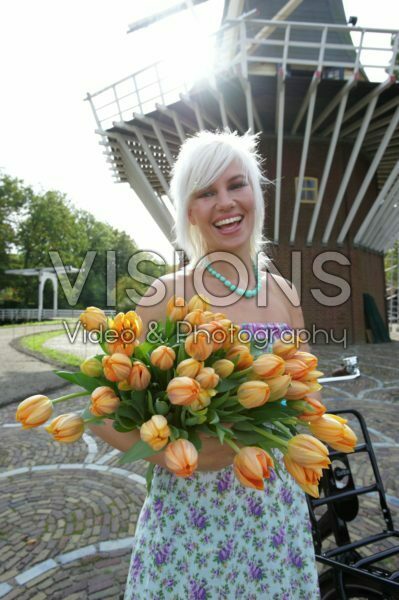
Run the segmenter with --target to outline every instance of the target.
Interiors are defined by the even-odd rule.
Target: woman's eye
[[[198,196],[199,198],[206,197],[204,198],[211,197],[213,194],[213,192],[208,190],[208,191],[201,192],[199,196]]]
[[[242,181],[237,183],[236,183],[231,186],[231,189],[236,189],[241,188],[246,186],[248,184],[244,181]]]

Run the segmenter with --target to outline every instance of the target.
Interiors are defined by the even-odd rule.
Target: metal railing
[[[242,18],[228,22],[208,39],[214,50],[213,66],[207,77],[214,82],[214,77],[222,73],[238,71],[242,77],[247,78],[249,73],[256,68],[261,75],[264,66],[271,65],[286,72],[294,68],[309,69],[325,71],[327,76],[335,77],[334,70],[349,70],[355,72],[368,68],[384,72],[388,78],[394,71],[399,45],[399,34],[398,30],[354,27],[329,24]],[[130,121],[134,113],[146,114],[157,109],[157,105],[167,105],[179,100],[181,93],[188,92],[194,83],[194,76],[183,72],[174,58],[156,62],[86,97],[91,105],[98,129],[102,131],[112,126],[114,121]],[[369,56],[371,52],[383,57],[376,62],[371,62]],[[195,70],[194,57],[191,71]]]

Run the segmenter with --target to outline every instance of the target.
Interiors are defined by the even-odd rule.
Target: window
[[[317,200],[318,190],[318,179],[313,177],[307,177],[305,176],[303,180],[303,184],[301,196],[301,203],[306,204],[315,204]],[[295,178],[295,187],[297,191],[298,179],[299,178]]]

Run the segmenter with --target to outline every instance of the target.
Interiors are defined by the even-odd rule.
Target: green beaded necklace
[[[255,288],[251,290],[245,290],[242,288],[237,287],[237,286],[223,276],[208,264],[206,268],[211,275],[218,279],[228,288],[232,291],[236,293],[240,296],[245,296],[243,297],[250,298],[256,296],[259,292],[261,288],[261,279],[259,271],[257,271],[254,263],[252,263],[257,284]]]

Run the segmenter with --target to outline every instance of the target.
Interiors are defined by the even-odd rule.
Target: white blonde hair
[[[263,233],[265,210],[262,185],[270,182],[262,175],[261,164],[262,158],[257,151],[258,134],[254,135],[247,133],[242,136],[230,131],[219,132],[201,131],[183,143],[173,168],[170,189],[176,207],[175,241],[179,248],[183,249],[190,260],[190,266],[197,264],[208,252],[205,241],[201,235],[198,228],[192,225],[188,218],[188,206],[193,193],[211,186],[234,160],[240,162],[246,176],[253,191],[255,207],[254,227],[250,240],[250,251],[252,260],[256,261],[258,253],[268,242]]]

